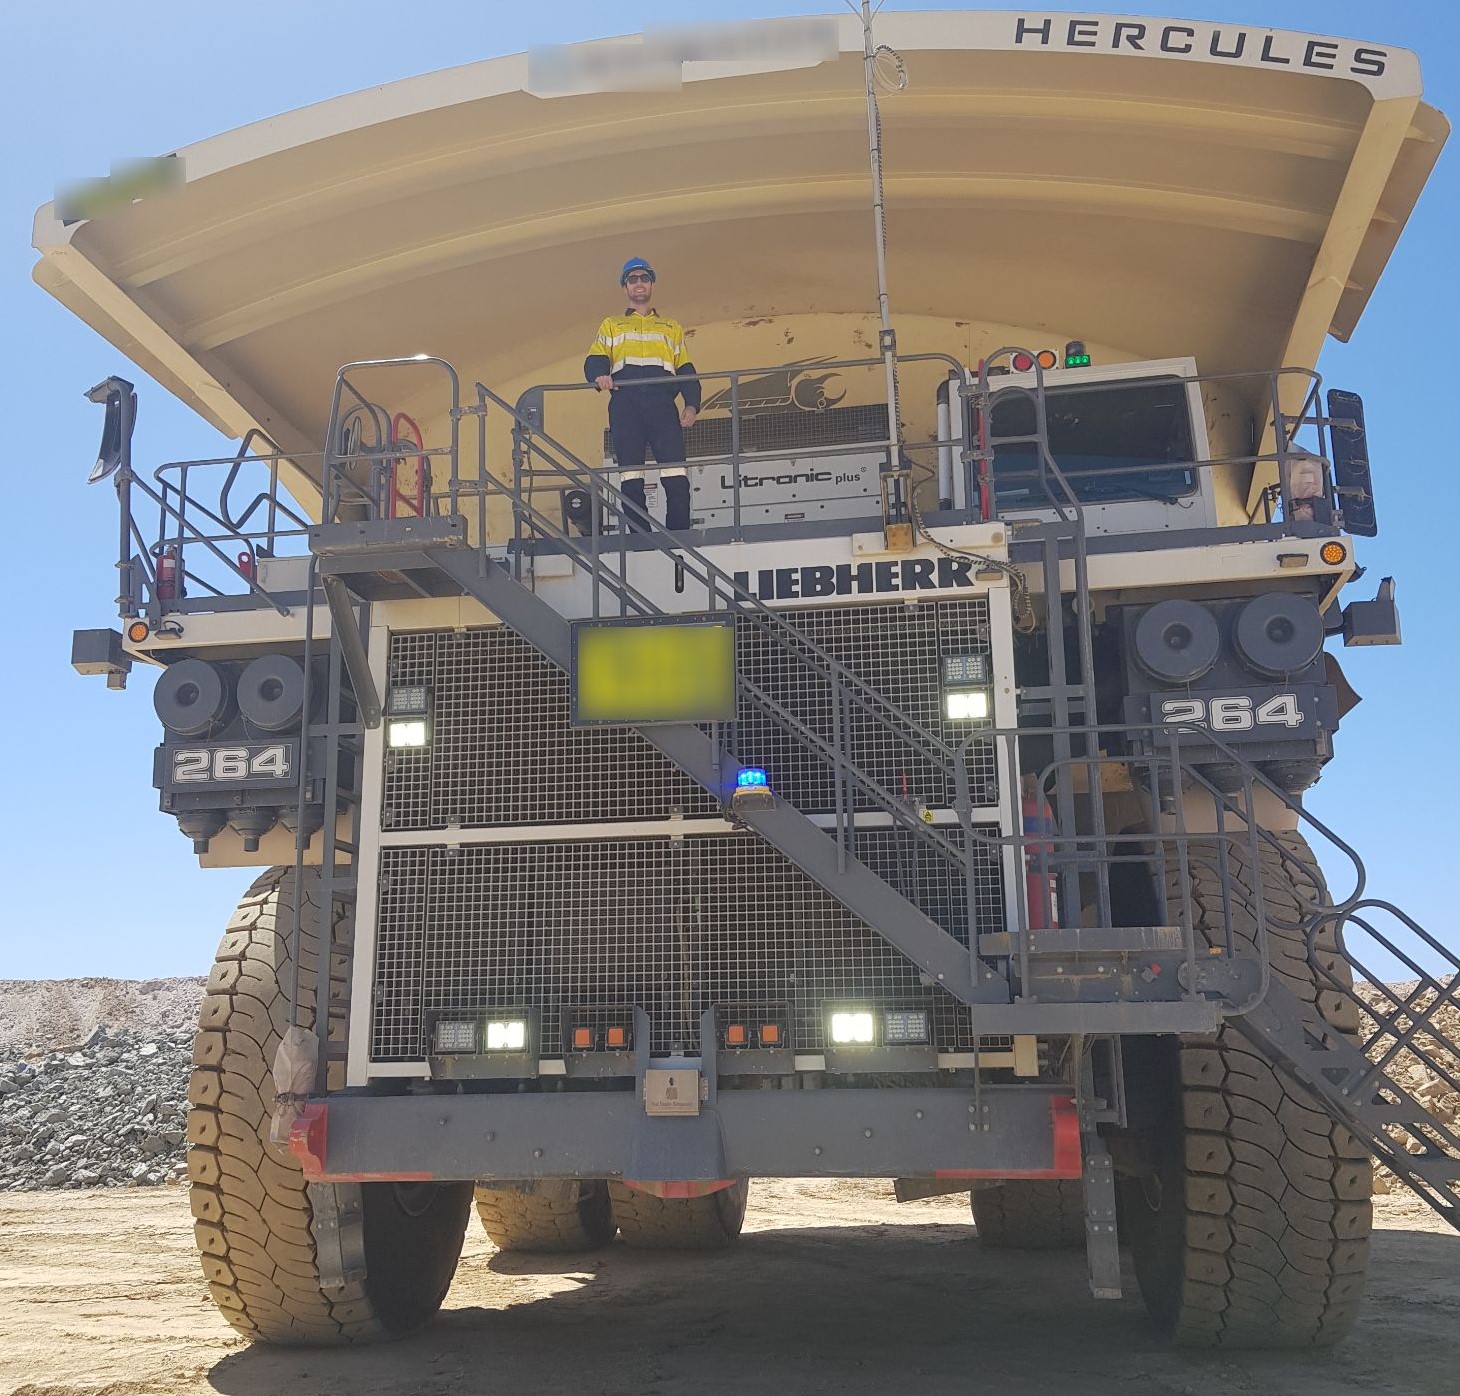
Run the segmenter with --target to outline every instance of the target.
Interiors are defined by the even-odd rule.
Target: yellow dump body
[[[630,254],[655,263],[660,306],[685,324],[701,370],[875,354],[877,342],[860,24],[848,14],[825,20],[806,45],[806,21],[769,22],[740,56],[670,65],[671,90],[561,92],[526,55],[484,61],[324,102],[178,150],[177,186],[88,221],[63,223],[50,205],[36,215],[37,281],[224,432],[260,426],[289,451],[319,451],[334,372],[345,361],[421,351],[441,356],[510,399],[534,383],[576,381],[597,320],[620,306],[616,272]],[[1018,13],[883,14],[876,36],[903,56],[910,86],[883,99],[891,293],[902,352],[943,352],[971,364],[998,346],[1086,344],[1096,364],[1189,356],[1203,375],[1314,366],[1326,334],[1349,336],[1449,130],[1443,116],[1423,103],[1416,57],[1383,44],[1207,22]],[[1249,455],[1266,419],[1261,392],[1235,384],[1205,389],[1212,452]],[[555,400],[551,427],[592,461],[603,407],[589,395]],[[643,39],[578,46],[557,57],[586,77],[633,67]],[[394,378],[390,408],[410,411],[434,446],[444,441],[443,401],[424,374],[416,398]],[[933,436],[933,370],[906,386],[905,410],[913,436]],[[1231,475],[1220,492],[1224,519],[1245,518],[1251,482]],[[848,404],[883,391],[871,372],[836,384]]]

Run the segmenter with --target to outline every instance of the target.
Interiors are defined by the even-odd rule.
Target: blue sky
[[[0,93],[0,326],[0,388],[9,525],[0,560],[12,672],[0,689],[10,775],[1,852],[8,889],[0,910],[0,977],[147,976],[204,972],[248,871],[199,871],[172,820],[157,813],[149,766],[158,731],[144,681],[117,695],[69,670],[70,631],[113,621],[115,501],[110,489],[84,486],[100,423],[81,393],[113,371],[136,380],[142,397],[136,449],[143,463],[215,455],[227,444],[30,282],[32,213],[62,183],[105,173],[114,159],[153,154],[337,94],[542,43],[576,41],[685,19],[682,3],[507,5],[435,0],[408,9],[371,0],[260,0],[228,8],[185,0],[149,0],[121,19],[113,5],[73,0],[60,23],[51,6],[0,6],[0,48],[9,60]],[[1454,246],[1460,219],[1460,145],[1446,152],[1351,345],[1331,344],[1320,366],[1329,383],[1359,390],[1366,400],[1382,535],[1359,546],[1368,589],[1383,574],[1397,576],[1406,643],[1400,648],[1341,652],[1347,674],[1366,701],[1345,722],[1335,759],[1309,804],[1364,854],[1373,894],[1396,900],[1452,945],[1458,943],[1445,881],[1457,833],[1455,554],[1460,496],[1452,411],[1460,313]],[[1420,53],[1429,101],[1453,113],[1460,105],[1460,7],[1445,3],[1185,3],[1171,8],[1185,15],[1355,37],[1409,47]],[[699,0],[694,17],[712,19],[832,11],[834,2],[778,5]],[[890,2],[888,9],[965,7]]]

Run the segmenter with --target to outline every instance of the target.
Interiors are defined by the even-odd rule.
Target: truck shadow
[[[1064,1373],[1077,1381],[1080,1396],[1126,1396],[1135,1382],[1152,1394],[1200,1390],[1202,1396],[1248,1396],[1256,1383],[1287,1396],[1343,1396],[1376,1390],[1440,1391],[1445,1336],[1460,1319],[1460,1274],[1452,1236],[1389,1229],[1376,1234],[1369,1300],[1355,1335],[1334,1354],[1182,1353],[1169,1350],[1146,1317],[1128,1264],[1125,1299],[1101,1302],[1089,1298],[1081,1252],[1021,1253],[984,1249],[965,1225],[914,1223],[793,1228],[747,1233],[733,1250],[714,1254],[634,1252],[620,1243],[583,1255],[549,1257],[478,1252],[464,1259],[446,1309],[430,1327],[396,1344],[347,1350],[246,1349],[216,1363],[207,1379],[223,1396],[273,1396],[286,1391],[315,1396],[455,1396],[478,1392],[645,1396],[737,1390],[967,1396],[971,1382],[1005,1396],[1048,1396]]]

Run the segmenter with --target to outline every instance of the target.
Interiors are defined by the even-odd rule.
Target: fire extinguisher
[[[1037,865],[1054,853],[1054,838],[1057,832],[1051,807],[1041,791],[1031,783],[1024,784],[1021,808],[1022,829],[1026,840],[1024,848],[1029,925],[1030,930],[1054,929],[1058,924],[1058,906],[1056,878],[1052,872],[1041,871]]]
[[[178,599],[183,595],[183,571],[180,559],[180,550],[176,544],[170,543],[156,547],[155,587],[156,599],[160,601],[170,601]]]

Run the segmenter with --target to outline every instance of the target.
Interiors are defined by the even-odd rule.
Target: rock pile
[[[154,981],[0,981],[0,1190],[158,1184],[185,1177],[186,1096],[201,979]],[[1388,1063],[1387,1070],[1451,1129],[1460,1129],[1460,1090],[1408,1051]],[[1452,1078],[1460,1081],[1460,1057],[1445,1053],[1446,1044],[1460,1046],[1460,990],[1451,984],[1447,1001],[1433,1017],[1441,1041],[1425,1035],[1419,1045],[1446,1064]],[[1375,1013],[1394,1013],[1394,1000],[1412,998],[1414,985],[1389,985],[1387,995],[1362,983],[1356,990]],[[75,1046],[63,1046],[75,1024],[109,1017]],[[1388,1169],[1376,1167],[1376,1191],[1389,1192],[1397,1180]],[[1377,1026],[1371,1017],[1362,1026],[1367,1041]],[[1401,1013],[1391,1024],[1402,1031],[1410,1023]],[[1429,999],[1413,998],[1416,1008],[1427,1008]]]
[[[146,980],[124,980],[97,978],[38,980],[0,979],[0,1066],[8,1055],[32,1055],[37,1052],[54,1052],[85,1040],[99,1027],[130,1030],[148,1038],[196,1025],[204,988],[202,977],[178,977]]]
[[[25,1060],[0,1060],[0,1189],[73,1188],[159,1183],[185,1177],[185,1112],[193,1033],[191,1027],[143,1036],[130,1029],[97,1028],[80,1046]]]

